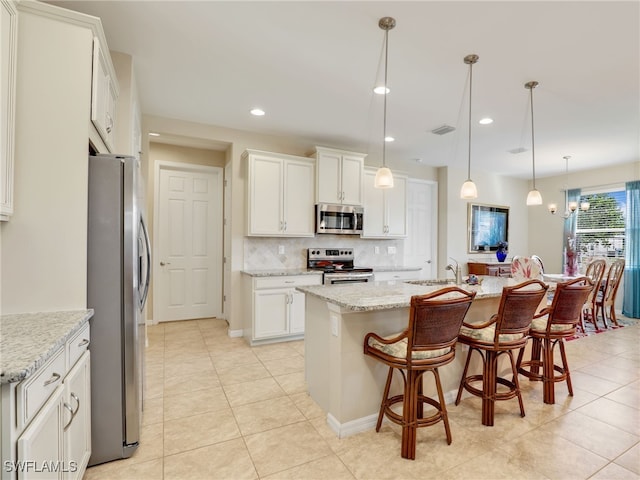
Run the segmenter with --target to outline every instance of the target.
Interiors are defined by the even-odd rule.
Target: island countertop
[[[6,383],[19,382],[34,373],[41,366],[95,314],[91,308],[87,310],[16,314],[4,315],[0,316],[0,383]]]
[[[426,294],[454,284],[449,282],[422,280],[424,281],[388,281],[332,285],[306,286],[295,287],[300,291],[319,298],[348,310],[360,312],[382,310],[409,307],[412,296]],[[463,284],[458,286],[464,290],[477,292],[475,299],[501,297],[503,286],[512,286],[517,284],[512,278],[491,276],[480,276],[483,282],[479,285],[473,285]],[[427,285],[430,281],[435,284]],[[553,289],[550,283],[550,291]]]

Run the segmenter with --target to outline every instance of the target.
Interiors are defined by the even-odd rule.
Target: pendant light
[[[471,118],[472,96],[472,71],[473,65],[479,60],[479,55],[471,54],[464,57],[464,63],[469,65],[469,98],[468,141],[468,177],[461,187],[460,196],[461,199],[474,199],[478,197],[476,184],[471,179],[470,173],[471,155]]]
[[[375,188],[392,188],[394,184],[393,176],[391,170],[386,165],[386,142],[387,98],[389,92],[387,80],[388,78],[388,32],[395,27],[396,23],[395,19],[391,17],[384,17],[379,20],[378,26],[385,31],[385,53],[384,76],[384,96],[383,119],[383,140],[382,161],[382,165],[376,173],[374,184]]]
[[[525,84],[525,88],[530,89],[530,99],[531,121],[532,154],[533,182],[533,189],[528,193],[526,203],[529,206],[542,204],[542,197],[540,193],[536,188],[535,179],[535,149],[534,126],[533,96],[533,90],[539,83],[536,81],[530,81]]]

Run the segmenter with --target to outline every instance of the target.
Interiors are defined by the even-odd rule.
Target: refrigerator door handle
[[[146,256],[146,277],[144,282],[144,286],[143,293],[140,299],[140,309],[142,310],[146,302],[150,282],[151,262],[150,242],[148,234],[143,217],[141,215],[140,219],[140,223],[142,234],[144,239]]]

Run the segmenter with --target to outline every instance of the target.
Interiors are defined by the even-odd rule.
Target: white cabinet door
[[[361,154],[330,149],[316,147],[316,182],[317,194],[316,199],[317,203],[363,205],[363,171],[365,154]]]
[[[281,235],[283,226],[282,213],[283,209],[282,200],[282,193],[284,186],[283,163],[280,159],[261,156],[252,156],[249,161],[249,196],[250,200],[249,207],[249,235]]]
[[[13,2],[1,1],[0,6],[0,135],[0,220],[8,220],[13,213],[14,155],[15,106],[15,93],[17,46],[17,12]]]
[[[385,236],[385,218],[384,189],[374,188],[375,170],[366,170],[364,174],[364,206],[363,229],[362,238],[376,238]]]
[[[314,203],[314,165],[309,162],[300,162],[286,160],[284,170],[285,174],[284,185],[284,210],[283,214],[284,224],[284,233],[288,235],[301,236],[313,236],[315,232]]]
[[[289,321],[291,334],[299,334],[304,333],[305,325],[305,294],[295,290],[291,290],[290,294],[291,298],[289,308],[290,321]]]
[[[342,155],[342,172],[341,179],[343,195],[342,200],[342,204],[355,205],[363,205],[364,156],[346,155]]]
[[[330,152],[323,152],[317,154],[316,165],[316,171],[317,199],[317,203],[339,204],[342,200],[341,171],[341,155]]]
[[[96,129],[109,151],[113,151],[113,143],[115,123],[115,112],[118,93],[116,81],[112,75],[108,55],[101,46],[97,36],[94,40],[92,87],[91,119]]]
[[[39,412],[17,440],[17,461],[25,465],[34,465],[30,468],[25,467],[22,471],[18,471],[18,479],[22,480],[37,479],[63,479],[62,469],[64,456],[63,437],[63,395],[64,387],[59,385]],[[55,468],[58,471],[50,471]]]
[[[407,177],[399,175],[394,175],[394,188],[383,189],[386,203],[385,214],[387,228],[386,237],[407,237]]]
[[[374,188],[376,169],[365,169],[364,178],[364,215],[363,238],[402,238],[407,236],[407,177],[402,175],[394,175],[394,187],[387,189]]]
[[[286,236],[297,237],[314,236],[315,232],[314,202],[315,194],[314,182],[315,164],[313,160],[302,157],[247,150],[244,155],[247,159],[249,175],[248,202],[248,236]]]
[[[90,390],[90,352],[86,351],[67,375],[64,381],[64,407],[63,411],[64,425],[63,431],[65,464],[66,468],[65,479],[81,479],[88,463],[91,452],[91,412],[90,401],[91,397]]]
[[[289,334],[288,313],[289,302],[288,302],[290,289],[269,289],[254,292],[254,338],[258,339],[281,336]]]

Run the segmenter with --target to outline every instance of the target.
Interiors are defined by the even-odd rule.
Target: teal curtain
[[[578,271],[578,253],[576,249],[576,239],[577,215],[574,214],[565,219],[563,235],[563,267],[564,274],[570,276],[577,275]],[[570,189],[567,193],[567,202],[575,201],[579,203],[581,194],[581,189]],[[568,204],[564,207],[568,208]]]
[[[624,283],[624,293],[622,311],[623,315],[634,318],[640,318],[640,180],[626,182],[626,214],[625,237],[625,260]]]

